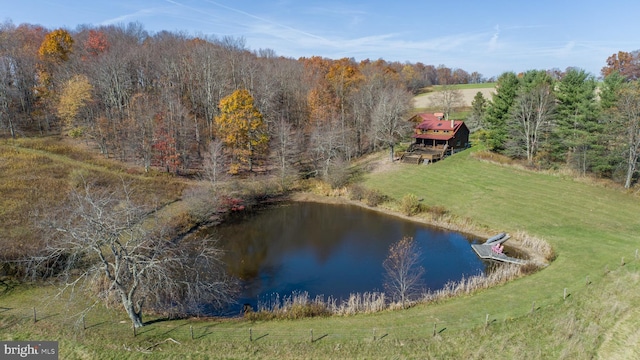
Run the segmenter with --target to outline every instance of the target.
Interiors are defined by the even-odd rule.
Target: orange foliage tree
[[[267,151],[269,139],[265,122],[263,120],[263,116],[260,112],[254,105],[254,99],[247,89],[239,89],[221,100],[219,106],[221,114],[215,117],[214,121],[217,129],[217,135],[231,151],[233,157],[231,166],[230,173],[237,173],[242,163],[247,163],[250,172],[253,170],[253,162],[256,156]]]
[[[54,62],[54,63],[67,61],[73,50],[73,45],[74,41],[71,35],[66,30],[58,29],[47,34],[42,42],[38,52],[42,59],[46,61]]]
[[[614,72],[618,72],[619,73],[628,80],[635,80],[640,78],[640,51],[628,52],[620,51],[616,54],[614,54],[607,58],[607,66],[603,67],[601,71],[602,75],[606,77]]]

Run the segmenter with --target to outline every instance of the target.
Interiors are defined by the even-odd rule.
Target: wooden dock
[[[471,247],[481,259],[487,259],[516,264],[521,265],[526,263],[526,261],[521,259],[513,258],[501,253],[497,253],[494,251],[492,249],[493,244],[472,244]]]

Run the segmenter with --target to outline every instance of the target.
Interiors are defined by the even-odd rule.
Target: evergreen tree
[[[623,155],[624,151],[619,140],[620,126],[616,120],[617,116],[617,104],[621,89],[625,85],[626,79],[616,71],[615,71],[605,77],[599,89],[598,95],[599,99],[599,123],[601,127],[601,131],[597,137],[596,145],[592,150],[592,158],[591,171],[600,176],[609,178],[613,178],[615,170],[623,166],[625,159]]]
[[[571,166],[579,170],[584,174],[590,168],[598,149],[597,139],[603,127],[598,121],[598,110],[595,100],[597,83],[594,78],[583,70],[573,68],[568,70],[557,86],[556,95],[558,102],[557,110],[558,114],[555,132],[552,157],[556,160],[564,160]]]
[[[471,104],[472,107],[471,112],[467,120],[467,124],[471,132],[473,132],[484,129],[484,118],[488,104],[488,101],[479,90],[474,97]]]
[[[496,93],[492,95],[492,99],[486,111],[485,122],[488,131],[486,140],[488,148],[493,151],[503,151],[508,137],[507,121],[519,87],[519,81],[515,73],[511,72],[506,72],[499,76],[496,86]]]

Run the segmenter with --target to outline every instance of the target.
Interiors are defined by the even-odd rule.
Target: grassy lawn
[[[255,322],[232,320],[189,319],[153,322],[134,336],[124,313],[116,306],[96,305],[85,317],[86,330],[81,324],[81,313],[88,303],[83,294],[53,298],[53,288],[13,288],[0,297],[0,339],[36,339],[60,341],[61,358],[291,358],[492,358],[498,355],[502,358],[593,358],[603,351],[625,358],[633,358],[640,316],[635,309],[640,305],[640,292],[634,290],[640,283],[639,261],[634,256],[640,245],[640,203],[636,197],[617,189],[600,186],[558,175],[539,173],[484,162],[474,158],[466,151],[429,166],[394,164],[389,171],[366,175],[363,184],[396,199],[413,192],[427,204],[442,206],[459,219],[471,219],[479,228],[509,232],[524,231],[547,240],[556,250],[557,259],[546,268],[532,275],[500,286],[432,304],[421,305],[405,310],[355,316]],[[40,320],[33,322],[33,307],[37,308]]]

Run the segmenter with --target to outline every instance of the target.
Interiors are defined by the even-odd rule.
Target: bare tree
[[[420,266],[421,252],[412,237],[405,237],[390,246],[388,256],[383,263],[383,266],[386,271],[384,284],[386,291],[390,293],[393,299],[400,299],[403,309],[411,297],[417,293],[420,289],[424,272],[424,268]]]
[[[634,176],[637,171],[638,160],[640,157],[640,85],[637,81],[624,85],[621,91],[617,103],[618,117],[617,122],[618,128],[623,132],[620,137],[626,148],[627,161],[627,167],[624,187],[628,188],[630,187]]]
[[[443,85],[441,89],[434,94],[431,101],[432,105],[441,109],[444,114],[446,120],[448,119],[452,112],[463,105],[463,100],[464,100],[462,92],[451,85]]]
[[[225,273],[221,259],[221,251],[211,239],[188,241],[175,236],[161,226],[153,211],[134,204],[130,187],[124,184],[120,190],[101,189],[83,180],[78,189],[73,192],[64,217],[50,224],[55,230],[44,255],[33,259],[33,274],[59,277],[64,285],[61,291],[70,288],[81,287],[94,292],[96,296],[106,301],[116,300],[121,304],[135,327],[143,326],[142,313],[145,307],[170,315],[182,315],[200,313],[202,305],[222,306],[233,299],[234,283]]]
[[[555,110],[555,98],[549,85],[541,84],[530,90],[523,90],[517,98],[513,106],[513,113],[510,126],[512,134],[512,139],[516,141],[516,150],[522,144],[528,162],[531,163],[540,146],[543,139],[543,135],[551,129],[552,122]]]
[[[375,107],[372,114],[373,125],[375,130],[375,139],[390,148],[390,159],[393,163],[394,146],[409,132],[410,125],[405,116],[407,111],[410,109],[412,96],[406,91],[396,87],[391,88],[387,88],[380,94],[380,98]]]
[[[227,178],[228,174],[227,171],[229,163],[229,157],[225,154],[224,147],[224,143],[219,139],[214,139],[209,143],[207,151],[204,153],[203,172],[206,178],[214,185]]]
[[[292,175],[294,175],[294,170],[293,165],[298,158],[301,148],[301,140],[298,132],[297,134],[292,125],[283,118],[281,118],[275,122],[271,128],[271,145],[272,149],[271,153],[274,161],[277,166],[281,183],[283,186],[288,178]]]

